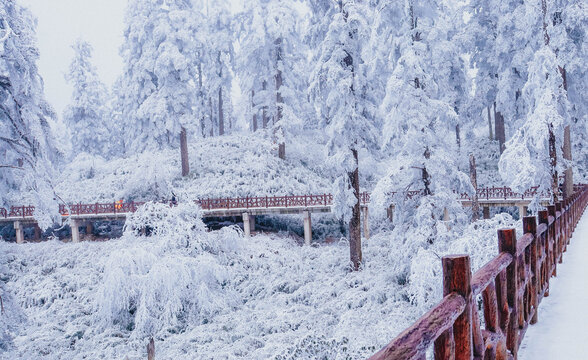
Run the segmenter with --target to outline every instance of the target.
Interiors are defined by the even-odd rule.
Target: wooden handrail
[[[518,350],[528,326],[537,322],[539,304],[544,296],[549,295],[549,277],[557,275],[557,263],[561,261],[574,230],[588,204],[588,185],[575,187],[576,191],[569,199],[548,207],[548,211],[540,211],[538,217],[528,216],[523,219],[523,236],[517,240],[515,229],[498,229],[499,254],[470,277],[469,256],[457,255],[443,257],[444,299],[416,322],[369,359],[374,360],[393,360],[424,359],[434,343],[434,359],[483,359],[487,360],[517,358]],[[485,327],[481,327],[475,299],[481,293]]]

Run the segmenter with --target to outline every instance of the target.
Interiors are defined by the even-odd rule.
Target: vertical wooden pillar
[[[520,219],[522,219],[527,216],[527,207],[522,205],[519,205],[518,207],[519,215]]]
[[[311,215],[309,211],[303,211],[304,232],[304,235],[305,245],[311,245],[312,239],[311,217]]]
[[[79,223],[79,221],[75,219],[71,219],[70,221],[71,233],[72,237],[72,241],[73,243],[77,243],[80,242]]]
[[[34,239],[37,240],[41,240],[42,236],[42,232],[38,224],[36,222],[34,225]]]
[[[92,235],[93,233],[93,225],[92,221],[87,221],[86,224],[86,234],[88,235]]]
[[[21,244],[24,243],[24,233],[23,224],[19,221],[15,221],[13,224],[16,234],[16,242],[17,244]]]
[[[490,219],[490,210],[489,206],[484,206],[483,209],[483,219]]]
[[[456,320],[453,327],[453,333],[455,345],[455,360],[469,360],[473,358],[472,328],[472,324],[471,320],[472,316],[471,278],[470,259],[468,255],[454,255],[452,256],[446,256],[442,258],[443,274],[443,292],[445,296],[453,292],[457,293],[465,298],[466,306],[464,311]]]
[[[518,283],[518,268],[517,245],[516,233],[515,229],[502,229],[498,231],[499,247],[499,251],[510,253],[513,257],[513,261],[507,268],[507,290],[506,292],[508,304],[511,310],[509,321],[507,328],[507,348],[511,353],[515,359],[517,359],[518,347],[518,335],[519,329],[518,318],[518,301],[517,297],[518,291],[517,287]]]
[[[538,304],[539,306],[538,294],[540,290],[540,271],[538,261],[538,243],[539,239],[537,237],[537,219],[533,216],[528,216],[523,219],[523,232],[533,234],[534,239],[531,245],[530,258],[530,264],[532,276],[530,280],[531,288],[531,303],[534,309],[534,313],[530,321],[531,324],[535,324],[538,319]]]
[[[544,240],[541,244],[545,253],[545,258],[541,264],[543,273],[542,274],[542,285],[545,289],[544,296],[547,297],[549,296],[549,281],[550,277],[549,270],[551,267],[551,251],[549,243],[549,229],[544,234]],[[543,210],[538,212],[538,219],[540,224],[548,225],[548,211]]]
[[[370,236],[369,225],[369,211],[367,206],[363,208],[363,213],[364,217],[363,222],[363,226],[364,236],[366,240],[369,240]]]
[[[557,276],[557,266],[559,255],[559,244],[558,240],[557,235],[556,221],[555,221],[549,225],[548,235],[549,243],[551,247],[552,258],[553,268],[553,273],[548,276]],[[555,205],[548,205],[547,208],[549,216],[555,219],[556,215],[556,209]]]
[[[249,215],[250,221],[250,229],[252,232],[256,231],[256,216],[254,215]]]
[[[244,231],[245,237],[250,237],[251,235],[251,229],[250,222],[250,218],[248,213],[243,213],[242,215]]]

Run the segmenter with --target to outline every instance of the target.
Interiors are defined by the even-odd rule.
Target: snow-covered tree
[[[232,128],[232,121],[231,116],[232,108],[231,95],[232,71],[234,59],[233,39],[233,17],[230,11],[228,3],[223,1],[206,1],[205,7],[206,11],[204,15],[206,20],[204,60],[203,72],[206,83],[205,87],[208,89],[208,105],[210,114],[206,132],[211,135],[222,135]]]
[[[361,51],[362,45],[366,43],[369,33],[365,16],[368,7],[364,2],[344,0],[333,4],[336,8],[331,17],[328,31],[318,50],[318,60],[311,81],[311,95],[317,109],[319,120],[328,137],[328,150],[334,161],[339,164],[343,174],[336,182],[335,194],[338,214],[345,220],[349,221],[349,236],[351,259],[354,268],[358,269],[362,259],[361,251],[358,152],[361,148],[376,141],[377,135],[376,128],[365,116],[363,100],[359,92],[363,87],[365,81],[360,70],[362,62]]]
[[[447,232],[445,213],[450,213],[452,226],[463,223],[466,218],[461,205],[456,200],[455,191],[472,191],[468,176],[458,169],[457,144],[452,134],[457,123],[457,118],[455,98],[444,94],[455,90],[452,61],[455,57],[455,52],[436,48],[446,46],[448,32],[445,28],[448,24],[441,13],[444,9],[441,2],[408,1],[403,11],[404,18],[395,40],[399,56],[393,72],[387,83],[386,94],[381,109],[384,117],[383,144],[392,155],[387,175],[379,181],[373,193],[374,209],[385,208],[393,202],[395,207],[394,216],[394,240],[411,247],[426,247]]]
[[[107,106],[107,93],[106,86],[100,81],[96,69],[91,62],[92,48],[88,42],[78,39],[72,46],[74,54],[66,79],[73,87],[71,102],[64,111],[64,120],[68,126],[72,137],[72,147],[73,155],[84,152],[95,155],[109,156],[111,151],[110,140],[112,134],[108,126],[110,121]]]
[[[248,1],[243,12],[239,17],[241,28],[240,50],[237,62],[237,69],[242,89],[247,92],[250,99],[249,113],[253,132],[262,127],[266,128],[273,127],[272,135],[279,144],[279,157],[285,159],[285,133],[301,125],[303,116],[306,112],[304,97],[300,96],[308,74],[301,73],[301,64],[305,63],[305,48],[299,30],[299,14],[294,6],[295,0],[276,2],[265,0]]]
[[[39,57],[34,28],[36,22],[28,10],[9,0],[0,0],[0,160],[0,202],[5,207],[11,201],[28,202],[36,206],[35,216],[41,227],[48,227],[52,222],[52,217],[57,215],[57,204],[52,184],[53,168],[60,159],[61,155],[55,148],[53,136],[49,124],[50,119],[55,117],[54,111],[44,98],[43,82],[38,72],[36,63]]]
[[[134,0],[129,3],[126,15],[125,41],[121,50],[124,61],[124,95],[122,113],[127,122],[127,135],[129,139],[127,151],[138,152],[148,149],[160,149],[177,147],[182,129],[194,120],[192,113],[195,102],[196,86],[195,82],[197,68],[195,59],[197,54],[196,44],[193,40],[196,32],[195,16],[191,2],[186,0],[156,0],[142,1]]]
[[[528,110],[524,124],[507,144],[507,150],[503,153],[499,164],[501,176],[515,189],[522,190],[533,185],[540,185],[540,191],[550,193],[553,202],[557,202],[560,196],[559,185],[559,176],[566,167],[562,162],[562,152],[564,136],[564,129],[569,123],[569,111],[570,107],[567,97],[565,78],[565,74],[554,50],[558,46],[551,43],[551,31],[557,22],[552,20],[550,16],[553,12],[553,8],[545,0],[541,0],[538,10],[543,16],[541,24],[544,44],[534,55],[533,61],[529,65],[528,71],[529,75],[523,90],[523,94]]]

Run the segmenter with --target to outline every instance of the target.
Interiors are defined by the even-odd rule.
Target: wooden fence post
[[[472,324],[471,320],[472,314],[471,278],[470,259],[468,255],[455,255],[451,256],[446,256],[442,258],[443,274],[443,290],[444,296],[448,295],[453,292],[455,292],[464,297],[466,304],[465,310],[456,320],[453,327],[452,335],[447,332],[441,337],[450,338],[453,334],[455,347],[455,360],[468,360],[473,359],[472,328]],[[450,355],[453,349],[446,349],[444,353]],[[441,350],[441,346],[438,346],[436,341],[436,351]]]
[[[508,304],[511,310],[507,327],[507,348],[511,353],[515,360],[517,359],[518,347],[518,332],[519,328],[518,319],[518,303],[517,298],[518,288],[518,267],[517,244],[516,233],[515,229],[503,229],[498,230],[499,250],[501,252],[506,252],[512,255],[513,259],[511,263],[507,268],[506,274],[507,290],[506,292]]]
[[[558,247],[559,245],[557,240],[556,225],[556,220],[552,224],[548,225],[548,246],[550,246],[553,241],[553,248],[551,248],[552,260],[553,268],[553,272],[548,275],[551,276],[557,276],[557,266],[559,254]],[[547,208],[549,216],[556,217],[556,212],[555,205],[549,205]],[[551,264],[550,267],[551,269]]]
[[[523,224],[524,234],[528,233],[532,234],[534,238],[531,244],[530,257],[530,263],[532,275],[532,279],[530,279],[531,289],[531,303],[534,309],[534,313],[530,321],[530,324],[535,324],[538,319],[538,306],[539,304],[538,295],[540,287],[540,271],[538,261],[538,244],[539,240],[537,236],[537,219],[533,216],[528,216],[523,218]]]
[[[547,229],[544,234],[545,240],[542,240],[542,247],[545,254],[545,258],[542,263],[542,288],[545,287],[544,297],[549,297],[549,282],[550,276],[549,272],[550,266],[551,261],[550,260],[551,253],[549,245],[549,229]],[[542,224],[548,225],[548,213],[546,210],[538,211],[539,219],[539,223]]]

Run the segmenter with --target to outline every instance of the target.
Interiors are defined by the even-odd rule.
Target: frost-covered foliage
[[[113,119],[108,118],[109,112],[107,106],[107,88],[99,79],[96,69],[91,62],[93,48],[88,42],[79,39],[72,45],[74,55],[66,78],[73,88],[71,102],[66,109],[64,115],[64,121],[68,126],[72,141],[72,150],[74,154],[85,152],[95,155],[107,156],[111,154],[110,141],[111,132],[109,126]]]
[[[182,202],[202,198],[278,195],[322,194],[329,191],[332,177],[335,172],[332,165],[325,162],[320,151],[321,146],[315,145],[315,152],[307,152],[311,145],[302,144],[292,147],[291,156],[285,162],[272,155],[272,145],[268,137],[253,138],[247,135],[231,135],[223,137],[205,138],[189,146],[191,175],[182,179],[180,172],[180,160],[175,150],[165,150],[154,152],[147,152],[109,161],[85,154],[81,155],[65,168],[59,179],[57,187],[58,194],[67,202],[91,202],[101,201],[108,202],[121,199],[138,201],[170,199],[172,191],[181,196]]]
[[[419,247],[426,248],[435,241],[446,242],[447,227],[462,225],[466,218],[461,205],[456,200],[455,192],[472,191],[469,179],[458,167],[457,144],[451,130],[457,125],[456,103],[444,94],[448,86],[447,82],[438,83],[439,77],[435,75],[442,64],[449,64],[454,55],[450,52],[435,51],[437,44],[442,47],[444,42],[438,39],[439,35],[434,29],[435,21],[443,22],[442,18],[434,15],[438,8],[436,4],[415,6],[412,2],[407,2],[404,11],[405,17],[395,39],[401,54],[388,81],[382,111],[384,117],[383,136],[383,145],[391,155],[387,172],[376,185],[372,198],[373,213],[381,219],[385,209],[394,203],[395,241],[409,242],[415,246],[415,253]],[[407,197],[406,191],[420,191],[418,195]],[[444,221],[444,212],[449,212],[451,221]]]
[[[377,235],[364,245],[365,265],[361,272],[349,272],[347,265],[348,244],[344,242],[327,246],[299,247],[291,239],[262,236],[246,238],[231,227],[218,232],[205,232],[198,217],[199,209],[189,204],[167,209],[159,204],[147,204],[130,221],[123,238],[106,242],[62,243],[58,241],[20,245],[0,242],[0,289],[8,315],[1,318],[4,331],[1,356],[12,359],[48,358],[57,359],[102,358],[139,360],[145,357],[145,345],[151,335],[155,338],[157,354],[160,358],[301,359],[347,359],[364,358],[375,352],[442,297],[440,256],[457,252],[472,252],[474,271],[498,253],[495,228],[513,226],[512,218],[504,216],[470,225],[464,234],[453,233],[452,241],[435,243],[430,249],[412,253],[408,246],[392,246],[388,232]],[[143,227],[151,236],[141,235]]]
[[[190,1],[182,0],[160,0],[136,1],[129,2],[126,18],[125,41],[121,50],[125,65],[123,79],[120,83],[123,87],[118,93],[124,97],[121,101],[122,117],[126,123],[125,136],[130,140],[126,150],[135,153],[147,149],[151,150],[178,147],[181,128],[193,120],[192,109],[195,104],[196,85],[194,81],[198,51],[198,42],[192,40],[195,36],[197,29],[196,18]]]
[[[316,109],[320,128],[324,129],[328,137],[327,150],[332,159],[339,167],[341,172],[334,186],[335,208],[338,215],[346,219],[351,218],[351,210],[357,201],[353,191],[350,176],[358,167],[357,150],[364,148],[373,148],[378,136],[374,120],[368,113],[368,101],[361,95],[367,80],[363,74],[361,52],[369,34],[366,16],[367,4],[361,1],[341,1],[330,5],[335,8],[331,15],[328,30],[318,50],[319,55],[311,79],[310,94]]]
[[[15,202],[22,203],[29,203],[37,207],[36,217],[42,227],[48,226],[51,222],[51,218],[58,214],[53,189],[52,180],[54,168],[62,156],[57,149],[49,123],[56,118],[53,110],[44,98],[43,81],[39,75],[36,63],[39,57],[35,34],[35,20],[29,11],[12,1],[2,0],[0,4],[0,161],[0,205],[5,206]]]
[[[501,175],[515,191],[521,191],[535,185],[539,185],[542,192],[553,193],[552,185],[554,171],[561,173],[564,168],[562,161],[563,131],[565,126],[569,121],[569,106],[565,90],[562,85],[562,79],[558,69],[558,63],[555,54],[549,46],[545,46],[536,53],[533,61],[529,67],[529,78],[523,90],[523,94],[529,110],[524,124],[507,143],[507,147],[500,160],[499,167]],[[553,157],[550,153],[550,133],[554,136],[556,156],[560,160],[555,169],[552,163]]]

